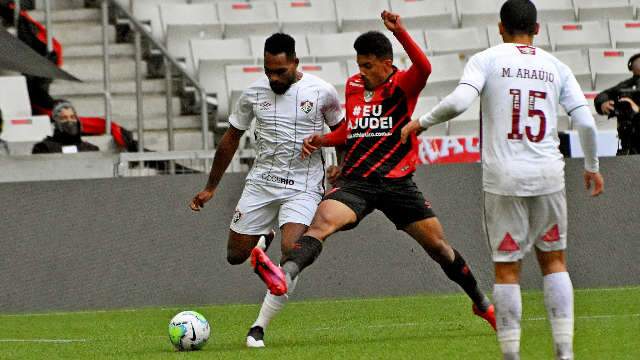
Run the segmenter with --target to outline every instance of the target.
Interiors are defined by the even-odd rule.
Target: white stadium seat
[[[576,20],[576,15],[572,0],[533,0],[533,2],[536,6],[538,13],[538,23],[547,22],[572,22]]]
[[[31,154],[33,145],[43,140],[44,138],[53,134],[53,129],[49,116],[26,116],[22,117],[10,116],[4,116],[3,130],[0,138],[8,143],[9,155],[27,155]]]
[[[389,33],[384,33],[390,40],[392,45],[394,57],[394,63],[398,68],[403,69],[407,68],[412,64],[406,52],[398,40],[393,35]],[[425,41],[424,33],[420,30],[408,30],[409,34],[422,50],[423,52],[427,52],[427,47]]]
[[[416,106],[413,113],[412,118],[416,119],[432,110],[440,101],[438,97],[432,96],[427,96],[425,97],[419,97],[417,100]],[[424,135],[429,136],[446,136],[448,133],[448,126],[449,122],[445,122],[429,128]]]
[[[132,13],[135,18],[144,23],[149,25],[149,29],[153,37],[157,40],[164,41],[164,33],[160,17],[160,13],[159,6],[163,4],[187,4],[187,0],[136,0],[132,2]]]
[[[609,20],[609,25],[613,47],[616,48],[621,48],[640,47],[640,21]]]
[[[496,0],[457,0],[460,22],[463,27],[474,27],[487,26],[487,24],[497,24],[499,21],[499,12],[502,1]]]
[[[237,2],[218,2],[218,11],[221,21],[225,27],[225,37],[229,38],[246,37],[252,35],[270,34],[279,31],[279,27],[275,3],[266,1],[262,2],[253,2],[249,3]]]
[[[310,62],[312,57],[309,53],[309,50],[307,44],[307,38],[303,35],[290,35],[295,39],[296,47],[296,54],[301,62]],[[271,35],[264,35],[262,36],[251,36],[250,39],[251,48],[253,56],[260,62],[262,61],[264,54],[264,46],[265,40]]]
[[[386,31],[382,21],[380,15],[383,10],[389,9],[389,4],[387,0],[369,0],[365,1],[343,0],[335,0],[338,19],[339,20],[342,32],[357,31],[365,32],[363,31],[373,30]]]
[[[447,0],[390,0],[390,5],[392,11],[401,15],[404,25],[409,29],[423,29],[446,28],[452,28],[458,25],[458,21],[455,12],[455,5],[453,1]]]
[[[470,55],[488,48],[489,44],[486,31],[480,30],[477,28],[463,28],[461,29],[431,30],[425,30],[425,35],[428,51],[433,54],[461,53]]]
[[[219,29],[217,25],[168,25],[166,32],[166,47],[170,54],[180,61],[185,61],[187,70],[193,72],[195,66],[192,62],[190,46],[190,40],[195,39],[205,40],[206,39],[219,39]]]
[[[0,76],[0,108],[5,119],[13,116],[18,117],[27,117],[32,115],[32,110],[25,77],[21,76]]]
[[[542,25],[541,24],[539,34],[534,37],[534,46],[542,48],[548,51],[552,48],[549,41],[547,27]],[[490,46],[498,45],[503,43],[502,37],[499,33],[498,25],[489,25],[487,28],[488,37]]]
[[[547,24],[552,49],[557,50],[578,49],[592,47],[610,47],[611,43],[609,33],[608,26],[600,22],[592,21],[593,22],[571,23],[551,23]]]
[[[574,0],[578,13],[578,18],[580,21],[595,20],[622,19],[634,19],[633,7],[628,0]]]
[[[566,50],[564,51],[554,52],[553,55],[569,67],[576,78],[582,89],[592,89],[592,74],[590,69],[588,56],[586,52],[582,50]]]
[[[335,3],[331,0],[279,0],[276,2],[278,17],[282,26],[282,31],[286,33],[297,33],[301,34],[314,33],[334,33],[338,32],[338,23],[335,8]]]
[[[627,68],[628,60],[633,54],[640,52],[640,49],[589,49],[589,59],[594,80],[595,89],[602,90],[611,87],[624,80],[632,76]]]
[[[463,56],[456,54],[447,54],[449,55],[432,56],[428,57],[432,66],[432,72],[422,93],[423,96],[444,96],[449,94],[456,87],[463,72],[466,60]]]
[[[310,55],[315,57],[317,61],[321,62],[330,61],[346,61],[355,62],[356,54],[353,45],[356,39],[360,34],[357,32],[345,32],[347,33],[333,34],[319,34],[307,35],[307,42],[309,47]]]
[[[227,93],[229,101],[229,108],[233,109],[236,105],[237,100],[243,91],[250,85],[257,80],[265,76],[264,70],[263,66],[253,65],[228,65],[225,70]]]
[[[344,95],[347,76],[344,66],[340,63],[336,62],[326,62],[320,63],[308,63],[299,65],[299,70],[305,73],[309,73],[319,77],[335,87],[338,93],[340,101],[344,101]]]

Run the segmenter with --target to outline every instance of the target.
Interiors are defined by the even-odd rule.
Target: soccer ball
[[[174,316],[169,323],[169,337],[171,342],[178,351],[182,351],[199,350],[205,345],[210,335],[210,327],[208,322],[204,317],[204,316],[194,311],[183,311]]]

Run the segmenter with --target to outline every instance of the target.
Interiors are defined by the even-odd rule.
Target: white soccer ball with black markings
[[[169,337],[171,342],[178,351],[188,351],[201,349],[206,343],[210,335],[210,327],[208,321],[200,313],[193,311],[183,311],[174,316],[169,323]]]

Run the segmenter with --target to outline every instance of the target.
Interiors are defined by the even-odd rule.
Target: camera
[[[625,98],[629,98],[633,100],[636,104],[640,104],[640,90],[633,88],[628,88],[626,89],[621,89],[616,91],[614,105],[614,110],[609,114],[609,118],[616,117],[620,120],[624,121],[626,119],[630,120],[633,116],[633,110],[631,104],[620,99]]]

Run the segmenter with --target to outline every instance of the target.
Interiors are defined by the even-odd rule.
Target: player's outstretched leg
[[[493,306],[488,298],[479,287],[473,273],[460,253],[454,249],[445,241],[442,227],[439,221],[435,216],[409,224],[404,230],[419,243],[432,259],[439,263],[447,277],[458,284],[465,292],[473,302],[473,312],[487,321],[495,329],[496,326]]]
[[[268,291],[265,296],[258,316],[248,332],[246,341],[246,345],[251,348],[260,348],[265,346],[264,339],[264,333],[269,323],[284,307],[289,297],[293,293],[299,278],[292,281],[290,277],[286,277],[287,287],[287,293],[281,296],[277,296]],[[286,223],[281,227],[282,233],[282,253],[286,255],[292,250],[295,242],[307,229],[306,225],[298,223]]]

